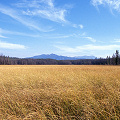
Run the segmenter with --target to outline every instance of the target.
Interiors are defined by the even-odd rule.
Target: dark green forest
[[[24,58],[15,58],[7,56],[1,55],[0,58],[0,65],[119,65],[120,63],[120,57],[119,52],[117,49],[115,53],[114,53],[112,57],[108,56],[105,58],[88,59],[70,60],[62,60],[46,59],[34,59],[26,58],[28,59]]]

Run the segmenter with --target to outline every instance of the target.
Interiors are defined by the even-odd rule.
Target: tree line
[[[120,57],[119,52],[120,51],[116,50],[115,54],[112,55],[112,59],[109,55],[109,57],[107,56],[106,60],[107,58],[107,64],[110,65],[119,65],[120,63]]]
[[[91,59],[87,59],[71,60],[62,60],[46,59],[34,59],[26,58],[28,59],[22,58],[24,59],[20,58],[15,58],[7,56],[1,55],[0,56],[0,65],[119,65],[120,63],[120,57],[119,52],[117,49],[115,55],[114,53],[112,57],[108,56],[107,57],[107,58]]]

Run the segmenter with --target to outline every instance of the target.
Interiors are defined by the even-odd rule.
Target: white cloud
[[[29,27],[30,28],[36,29],[36,30],[44,32],[53,31],[53,29],[49,28],[46,27],[46,29],[44,29],[45,27],[43,28],[39,26],[39,25],[34,22],[36,21],[31,21],[31,20],[26,18],[18,12],[15,10],[5,6],[1,5],[0,6],[0,12],[11,17],[12,18],[16,20],[24,25]]]
[[[75,34],[77,33],[65,34],[53,34],[49,33],[51,34],[45,34],[47,33],[40,35],[42,34],[37,34],[31,33],[33,34],[29,33],[25,33],[13,31],[8,30],[0,28],[0,37],[3,38],[1,37],[8,38],[2,35],[3,34],[7,35],[5,34],[11,34],[17,36],[22,36],[35,37],[44,38],[55,39],[59,38],[57,39],[62,38],[72,38],[70,37],[77,38],[85,38],[83,36],[87,35],[85,34],[87,33]]]
[[[79,26],[76,24],[71,25],[75,28],[77,28]]]
[[[120,12],[120,0],[91,0],[91,1],[94,6],[103,5],[107,5],[112,9],[116,10],[116,11]]]
[[[51,36],[48,38],[57,39],[62,38],[66,38],[73,37],[73,35],[55,35],[53,36],[51,38]]]
[[[104,46],[100,45],[102,46],[98,45],[90,45],[92,44],[89,45],[77,46],[74,48],[66,46],[61,46],[55,45],[56,49],[57,47],[58,49],[68,53],[76,53],[86,51],[90,51],[88,52],[93,51],[104,51],[115,50],[120,48],[120,45],[102,45]]]
[[[36,10],[32,11],[23,11],[23,14],[26,15],[39,16],[50,20],[56,22],[67,22],[65,18],[65,14],[66,10],[58,10],[60,11],[54,10]]]
[[[86,33],[82,33],[80,34],[76,33],[73,33],[69,34],[51,34],[45,37],[49,38],[53,38],[51,39],[56,38],[70,38],[79,39],[80,41],[81,37],[83,39],[84,38],[89,40],[93,42],[97,41],[96,40],[90,37],[83,37],[87,34]]]
[[[96,42],[96,40],[94,38],[90,37],[82,37],[89,40],[92,42]]]
[[[27,33],[29,34],[25,33],[19,32],[7,30],[0,28],[0,34],[9,34],[16,35],[20,36],[18,35],[22,36],[35,37],[42,37],[39,35],[35,34],[31,34]],[[0,35],[1,39],[3,37],[4,38],[8,38],[2,35]]]
[[[22,1],[17,3],[13,5],[17,6],[15,7],[24,8],[37,8],[42,7],[43,9],[43,6],[48,5],[46,6],[53,7],[54,7],[54,3],[53,5],[54,0],[20,0]]]
[[[79,26],[82,30],[84,27],[81,23]]]
[[[83,29],[85,27],[81,24],[79,25],[75,24],[73,24],[71,25],[75,28],[78,28]]]
[[[8,38],[2,35],[0,35],[0,38]]]
[[[24,45],[16,44],[9,43],[1,41],[0,42],[0,48],[9,49],[25,49],[26,47]]]
[[[55,29],[48,25],[49,26],[44,25],[42,21],[41,23],[41,18],[49,20],[55,22],[59,23],[66,24],[73,27],[82,29],[85,27],[81,24],[79,25],[71,23],[71,22],[66,19],[66,15],[68,11],[69,7],[70,9],[69,5],[62,6],[58,7],[55,6],[54,0],[22,0],[15,4],[11,4],[13,5],[11,8],[6,6],[4,6],[0,4],[0,12],[4,14],[9,16],[17,21],[30,28],[35,29],[39,31],[46,32],[54,31]],[[65,7],[66,6],[68,7]]]
[[[7,37],[2,35],[3,31],[0,27],[0,38],[7,38]]]
[[[66,18],[65,20],[65,15],[67,11],[65,8],[59,8],[55,7],[54,2],[53,0],[31,0],[33,1],[29,0],[30,1],[26,0],[20,3],[17,3],[16,6],[19,7],[24,8],[22,13],[25,15],[30,16],[38,16],[55,22],[61,22],[59,23],[63,22],[67,22]],[[26,7],[26,11],[25,9]]]
[[[113,42],[120,42],[120,39],[114,39],[115,41]]]

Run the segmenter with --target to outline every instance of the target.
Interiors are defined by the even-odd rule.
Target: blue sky
[[[0,0],[0,53],[8,56],[17,57],[28,57],[43,54],[50,54],[52,53],[60,55],[71,56],[81,56],[86,55],[88,56],[93,55],[97,57],[105,57],[108,55],[112,56],[116,49],[120,51],[120,0]]]

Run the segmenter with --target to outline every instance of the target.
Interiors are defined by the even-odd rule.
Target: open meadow
[[[96,66],[88,65],[90,66],[85,65],[81,66],[67,65],[68,66],[60,65],[62,66],[53,65],[49,66],[49,65],[38,66],[32,65],[15,66],[9,65],[11,66],[0,66],[0,120],[59,120],[120,120],[120,66]]]

